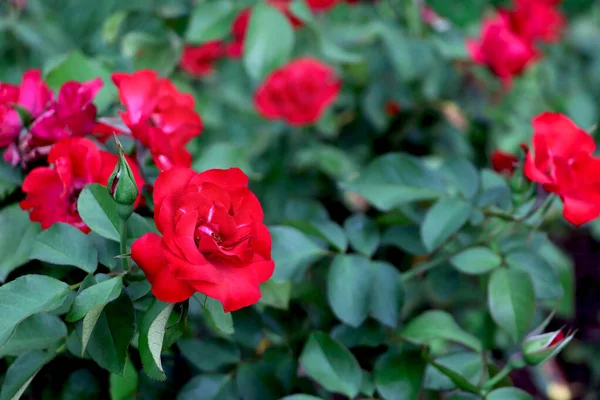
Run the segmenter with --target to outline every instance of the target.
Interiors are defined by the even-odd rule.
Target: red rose
[[[268,4],[277,9],[286,16],[294,28],[299,28],[303,26],[303,22],[299,19],[291,12],[289,8],[291,4],[292,0],[267,0]]]
[[[503,81],[506,85],[510,85],[513,76],[521,74],[538,56],[531,42],[521,37],[512,31],[509,23],[505,15],[498,15],[484,21],[482,26],[481,37],[479,41],[471,39],[467,41],[467,49],[472,59],[477,63],[484,64]]]
[[[101,124],[93,130],[97,133],[104,133],[114,131],[126,134],[130,134],[149,149],[158,168],[164,170],[177,166],[184,166],[189,167],[191,163],[191,157],[185,146],[191,139],[199,135],[203,129],[201,117],[194,110],[195,101],[191,95],[182,93],[166,78],[159,78],[156,72],[149,70],[142,70],[132,74],[120,73],[113,73],[112,78],[119,91],[121,102],[126,106],[126,111],[121,113],[121,118],[129,130],[122,129],[123,127]]]
[[[340,0],[307,0],[307,3],[311,9],[315,12],[323,12],[327,11],[335,6]]]
[[[214,63],[225,54],[225,48],[222,42],[217,40],[213,40],[197,46],[186,45],[183,52],[180,62],[180,65],[182,69],[192,76],[201,77],[210,75],[214,70]]]
[[[77,210],[77,199],[87,183],[95,183],[106,184],[117,163],[117,156],[105,151],[100,151],[90,139],[74,137],[62,140],[54,145],[48,156],[48,162],[54,166],[34,168],[25,178],[22,189],[26,194],[26,198],[20,204],[21,208],[30,212],[30,220],[39,222],[44,230],[57,222],[71,224],[86,233],[90,231],[80,217]],[[135,205],[140,202],[143,180],[135,163],[130,160],[129,162],[138,186],[140,195]]]
[[[301,126],[311,124],[317,121],[337,97],[341,88],[341,82],[331,67],[317,60],[309,58],[300,58],[272,72],[257,90],[255,97],[255,105],[261,115],[269,119],[282,119],[295,126]]]
[[[237,15],[231,27],[231,34],[233,38],[233,42],[227,45],[226,51],[228,56],[232,58],[239,58],[242,56],[243,52],[245,38],[249,23],[251,15],[251,8],[245,8]]]
[[[390,100],[385,103],[384,110],[387,115],[391,117],[393,117],[399,114],[401,110],[401,106],[398,102],[394,100]]]
[[[512,29],[517,35],[529,41],[540,40],[548,42],[553,42],[558,40],[566,22],[565,18],[557,7],[550,2],[542,0],[517,0],[516,9],[506,12],[508,18]]]
[[[225,170],[209,170],[198,174],[190,169],[176,167],[159,175],[154,187],[155,221],[163,237],[149,232],[133,243],[132,258],[145,273],[152,286],[152,291],[159,300],[167,302],[185,301],[197,291],[220,301],[226,313],[256,303],[260,297],[259,284],[268,280],[273,273],[274,264],[271,258],[271,238],[268,230],[263,223],[263,212],[259,201],[247,187],[248,178],[242,171],[236,168]]]
[[[595,143],[592,137],[583,130],[579,128],[568,118],[562,114],[546,112],[533,119],[534,134],[533,139],[533,144],[535,155],[528,153],[525,161],[524,172],[527,178],[535,182],[542,184],[547,191],[558,194],[564,203],[563,215],[567,220],[575,225],[580,225],[593,219],[600,215],[600,159],[591,156],[595,149]]]
[[[509,176],[513,174],[515,170],[518,163],[518,159],[515,155],[498,150],[494,150],[491,155],[491,160],[493,169],[497,172],[509,175]]]

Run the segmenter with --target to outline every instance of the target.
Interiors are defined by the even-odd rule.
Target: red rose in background
[[[275,8],[276,8],[286,16],[294,28],[299,28],[303,26],[303,22],[299,19],[289,10],[292,0],[267,0],[267,3]]]
[[[591,156],[596,146],[592,137],[573,123],[570,119],[561,114],[547,112],[533,119],[534,134],[533,139],[534,155],[529,152],[526,159],[524,170],[526,177],[535,182],[542,184],[547,191],[558,194],[561,198],[564,204],[563,214],[567,220],[575,225],[580,225],[593,219],[600,215],[600,159]]]
[[[243,52],[245,38],[249,23],[251,15],[251,8],[244,8],[237,16],[232,25],[231,30],[231,34],[233,38],[233,42],[228,45],[226,49],[227,55],[232,58],[239,58],[242,56]]]
[[[315,12],[323,12],[327,11],[332,8],[337,4],[338,4],[340,0],[306,0],[310,8]]]
[[[255,106],[263,117],[270,119],[283,119],[291,125],[300,126],[311,124],[317,121],[328,107],[334,102],[338,95],[342,84],[332,68],[317,60],[309,58],[300,58],[272,72],[257,90],[255,97]]]
[[[494,150],[491,155],[491,160],[493,168],[496,172],[503,173],[509,175],[509,176],[513,174],[515,170],[518,163],[518,159],[515,155],[498,150]]]
[[[386,101],[384,108],[385,113],[389,116],[393,117],[397,115],[401,112],[401,108],[400,104],[396,101],[395,100],[391,100],[387,102]]]
[[[117,156],[105,151],[100,151],[91,140],[84,138],[68,138],[54,145],[48,156],[48,162],[54,166],[34,168],[25,178],[22,189],[26,194],[26,198],[20,204],[21,208],[30,212],[30,220],[39,222],[44,230],[55,223],[60,222],[73,225],[86,233],[90,230],[81,219],[77,210],[77,199],[87,183],[98,183],[106,185],[110,176],[114,169],[118,160]],[[139,189],[140,196],[143,183],[139,170],[133,161],[129,161]],[[141,197],[137,198],[136,205],[140,202]]]
[[[519,36],[512,31],[506,17],[502,15],[498,15],[493,18],[488,19],[483,22],[480,40],[467,40],[467,49],[473,61],[482,64],[487,65],[490,70],[502,79],[505,85],[510,85],[513,76],[521,74],[525,70],[527,66],[537,58],[537,54],[531,42]]]
[[[122,120],[126,124],[130,131],[126,132],[120,127],[100,126],[94,129],[98,132],[109,132],[111,127],[114,132],[129,133],[149,149],[158,168],[164,170],[177,166],[191,166],[191,156],[184,146],[192,139],[200,134],[203,128],[201,119],[194,109],[195,101],[191,95],[182,93],[166,78],[158,78],[156,71],[142,70],[132,74],[120,73],[113,73],[112,78],[119,91],[121,102],[125,105],[126,111],[121,113]]]
[[[214,70],[214,63],[225,54],[225,47],[221,41],[215,40],[214,41],[210,41],[198,46],[186,45],[182,54],[180,65],[182,69],[192,76],[201,77],[210,75]]]
[[[242,171],[236,168],[225,170],[209,170],[199,174],[187,168],[174,168],[159,175],[154,187],[155,221],[163,237],[149,232],[133,243],[132,258],[144,272],[152,286],[152,291],[159,300],[167,302],[185,301],[197,291],[220,301],[226,313],[256,303],[260,297],[259,284],[268,280],[273,273],[274,264],[271,258],[271,237],[263,221],[263,212],[259,201],[247,187],[248,178]]]
[[[40,70],[28,70],[23,76],[20,86],[16,86],[4,83],[0,83],[0,147],[5,147],[15,142],[21,129],[21,121],[19,116],[12,104],[17,104],[27,110],[32,118],[37,118],[46,108],[53,99],[53,94],[42,79]]]
[[[531,41],[539,40],[549,42],[554,42],[559,39],[562,30],[566,24],[565,18],[560,11],[552,2],[541,0],[517,0],[515,9],[507,12],[506,14],[512,29],[516,34],[525,39]]]

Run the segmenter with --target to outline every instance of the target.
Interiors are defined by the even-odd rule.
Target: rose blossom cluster
[[[554,42],[559,39],[562,30],[565,24],[565,19],[558,7],[559,0],[514,0],[515,4],[512,9],[501,9],[494,15],[484,20],[479,40],[469,39],[466,44],[468,52],[474,62],[485,65],[496,75],[501,79],[506,86],[510,86],[513,77],[520,74],[531,64],[540,57],[540,53],[536,46],[537,42]]]

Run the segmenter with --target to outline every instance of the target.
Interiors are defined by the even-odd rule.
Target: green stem
[[[421,36],[422,32],[422,22],[420,14],[420,7],[417,0],[405,0],[405,13],[410,34],[414,36]]]
[[[500,371],[492,378],[486,382],[483,386],[483,391],[487,392],[496,386],[500,382],[510,374],[517,366],[516,360],[513,358],[511,358],[501,371]]]
[[[126,220],[120,217],[120,254],[125,255],[128,253],[127,248],[127,227]],[[121,258],[123,270],[128,271],[129,269],[129,259],[130,258],[126,257]]]
[[[450,254],[452,255],[442,256],[432,260],[420,263],[406,272],[402,273],[402,277],[405,282],[410,280],[421,274],[427,272],[443,263],[453,256],[455,254]]]
[[[76,290],[81,286],[82,282],[80,282],[69,286],[69,289],[72,290]]]

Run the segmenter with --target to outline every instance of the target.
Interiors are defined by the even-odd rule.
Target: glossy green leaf
[[[193,365],[202,371],[214,372],[230,364],[237,364],[241,358],[241,353],[239,348],[235,343],[219,340],[202,340],[188,338],[177,341],[177,343],[182,355]]]
[[[213,40],[221,39],[228,35],[230,31],[232,23],[236,16],[237,10],[232,2],[227,0],[210,3],[201,3],[196,6],[191,14],[185,36],[186,42],[194,45],[198,45]]]
[[[6,355],[19,355],[29,350],[40,350],[49,348],[61,340],[67,338],[67,328],[63,321],[55,315],[46,313],[34,314],[26,319],[18,325],[9,341],[4,345],[0,351],[0,358]]]
[[[536,298],[543,300],[549,300],[561,298],[564,293],[559,277],[546,260],[540,255],[530,250],[520,250],[509,253],[506,257],[506,262],[510,268],[527,273],[530,277],[533,284]]]
[[[14,168],[7,163],[0,163],[0,200],[2,200],[12,193],[20,186],[22,185],[23,178],[23,174],[18,168]],[[20,208],[16,204],[11,207]]]
[[[449,198],[438,201],[427,213],[421,227],[421,237],[426,248],[431,251],[437,248],[460,229],[470,218],[472,211],[471,205],[457,198]]]
[[[185,384],[178,394],[176,400],[226,400],[238,398],[235,382],[230,375],[204,374],[193,378]]]
[[[112,373],[109,378],[109,388],[111,400],[128,400],[135,397],[138,387],[138,373],[131,361],[127,359],[124,370],[123,376]]]
[[[272,257],[275,263],[276,267],[273,278],[280,280],[297,280],[301,278],[309,265],[317,260],[326,254],[325,250],[315,242],[299,231],[291,227],[278,226],[269,228],[272,238]]]
[[[478,275],[487,273],[501,265],[502,260],[499,256],[487,247],[480,246],[467,249],[461,252],[450,259],[450,263],[457,269],[465,274]]]
[[[373,270],[368,259],[364,257],[356,255],[338,255],[334,259],[330,267],[327,279],[327,294],[328,302],[334,314],[342,321],[350,326],[357,327],[361,325],[369,314],[373,275]]]
[[[351,398],[355,397],[359,392],[362,379],[362,372],[358,363],[352,354],[339,343],[323,332],[315,332],[310,335],[300,356],[300,363],[308,375],[329,391],[337,393],[341,393]]]
[[[428,252],[423,243],[420,236],[420,228],[416,225],[405,225],[399,226],[393,226],[387,229],[382,236],[381,243],[384,245],[394,246],[399,248],[412,255],[426,255]]]
[[[402,278],[398,270],[392,265],[385,262],[378,261],[371,263],[371,269],[373,270],[372,287],[369,310],[369,314],[379,322],[389,327],[394,328],[397,326],[404,301],[404,286]]]
[[[533,285],[528,275],[524,272],[508,269],[499,269],[492,274],[489,282],[488,291],[488,303],[490,314],[498,326],[509,334],[513,341],[517,342],[525,336],[534,316],[535,308],[535,297]]]
[[[351,244],[354,249],[368,257],[370,257],[375,253],[380,242],[380,236],[378,228],[373,221],[363,214],[357,214],[348,218],[344,223],[344,228]]]
[[[425,363],[423,359],[417,355],[413,354],[403,354],[399,355],[385,354],[375,362],[374,373],[375,384],[378,392],[384,400],[417,400],[419,396],[425,369]]]
[[[256,82],[261,81],[265,76],[276,68],[280,67],[289,60],[292,54],[294,43],[294,31],[288,19],[280,12],[274,8],[264,3],[260,3],[252,8],[250,21],[247,30],[244,45],[243,63],[249,76]],[[277,31],[277,35],[272,34]]]
[[[492,391],[486,396],[486,400],[533,400],[533,397],[529,394],[518,388],[512,388],[507,387],[503,388],[500,388]]]
[[[222,304],[217,300],[208,297],[201,293],[196,293],[193,297],[201,304],[211,323],[215,328],[225,334],[230,335],[234,333],[234,326],[231,313],[225,313]]]
[[[466,332],[459,326],[451,315],[443,311],[435,310],[430,311],[426,311],[410,321],[405,327],[400,330],[400,335],[410,342],[417,344],[427,344],[433,340],[440,339],[452,341],[463,345],[478,352],[482,350],[481,342],[474,336]]]
[[[25,275],[5,284],[0,287],[0,309],[4,310],[0,314],[0,351],[12,335],[17,325],[27,318],[32,315],[51,311],[61,306],[65,300],[69,291],[68,285],[62,282],[50,277],[38,275]]]
[[[84,317],[87,312],[96,307],[114,300],[121,294],[122,286],[122,277],[119,276],[99,283],[85,289],[78,294],[71,309],[65,319],[70,322],[74,322]]]
[[[287,396],[281,399],[282,400],[322,400],[322,398],[310,395],[304,394],[296,394],[288,396]]]
[[[14,204],[5,208],[0,211],[0,248],[0,282],[4,281],[10,272],[27,262],[30,258],[30,252],[37,235],[41,230],[39,223],[31,222],[28,213],[20,208],[19,204]]]
[[[78,229],[73,226],[60,223],[56,223],[48,229],[41,232],[37,235],[30,252],[30,258],[55,264],[62,265],[69,265],[77,267],[89,273],[93,273],[96,270],[98,262],[97,257],[97,252],[90,238]]]
[[[46,352],[39,350],[32,350],[18,357],[12,365],[8,369],[4,378],[0,392],[0,400],[18,400],[27,388],[35,376],[43,366],[53,359],[57,355],[55,351]]]
[[[110,196],[106,187],[99,184],[89,184],[83,190],[80,195],[78,200],[77,209],[82,219],[92,231],[105,238],[120,242],[119,227],[119,220],[116,203]]]
[[[162,366],[161,355],[167,322],[175,304],[173,303],[166,303],[156,300],[143,317],[140,327],[139,345],[139,349],[144,371],[150,378],[161,381],[166,379]]]
[[[292,285],[290,281],[279,281],[271,279],[268,281],[260,284],[261,296],[259,303],[279,309],[286,310],[289,308],[289,303],[291,295]]]

